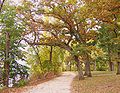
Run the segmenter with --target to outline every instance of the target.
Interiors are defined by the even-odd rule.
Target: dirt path
[[[71,93],[70,89],[71,87],[71,83],[73,79],[76,75],[75,73],[71,72],[64,72],[61,76],[47,82],[40,84],[36,86],[31,89],[30,89],[25,92],[21,92],[24,93]]]

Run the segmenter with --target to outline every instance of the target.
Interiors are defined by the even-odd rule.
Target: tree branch
[[[72,48],[68,45],[64,44],[66,43],[61,42],[57,43],[58,42],[30,42],[29,40],[25,39],[23,39],[24,41],[28,43],[28,44],[32,46],[35,45],[42,45],[53,46],[57,46],[66,50],[70,52],[72,51]]]
[[[3,5],[5,1],[6,0],[3,0],[0,7],[0,12],[1,12]]]

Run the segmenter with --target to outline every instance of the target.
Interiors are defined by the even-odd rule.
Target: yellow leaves
[[[104,53],[102,49],[98,48],[96,50],[97,55],[102,56],[104,55]]]
[[[120,22],[118,22],[117,23],[120,27]]]
[[[61,23],[59,19],[58,21],[58,19],[51,16],[43,16],[42,19],[44,23],[45,27],[47,26],[51,27],[49,26],[60,25]]]
[[[87,50],[92,50],[96,51],[97,47],[96,49],[96,46],[89,46],[88,45]]]
[[[44,10],[46,13],[49,13],[50,9],[49,7],[45,7]]]
[[[91,39],[86,42],[87,43],[91,43],[95,40]]]
[[[20,7],[17,7],[16,10],[17,13],[20,13],[21,9]]]
[[[62,15],[65,14],[65,9],[60,5],[56,6],[53,8],[53,11],[54,13]]]
[[[66,57],[65,60],[66,62],[70,62],[70,61],[74,60],[73,56],[70,55]]]
[[[68,0],[68,4],[73,4],[73,5],[77,3],[77,0]]]
[[[95,46],[88,46],[87,49],[89,52],[90,50],[92,54],[92,52],[98,56],[103,56],[104,54],[104,53],[102,49]]]
[[[44,16],[43,19],[44,23],[47,24],[49,23],[49,17],[48,16]]]

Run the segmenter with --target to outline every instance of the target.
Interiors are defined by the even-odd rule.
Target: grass
[[[115,75],[115,73],[113,72],[95,71],[97,72],[92,72],[93,76],[94,77],[85,78],[85,80],[81,80],[80,82],[78,79],[78,77],[75,77],[72,83],[72,93],[120,93],[120,75]]]

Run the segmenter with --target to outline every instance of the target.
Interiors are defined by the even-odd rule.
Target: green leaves
[[[6,3],[2,10],[1,14],[0,15],[0,19],[1,29],[0,34],[1,32],[0,39],[0,60],[2,59],[3,63],[4,62],[2,67],[5,69],[9,69],[11,70],[7,73],[9,74],[7,74],[4,69],[4,71],[6,75],[7,78],[12,78],[12,79],[18,75],[19,73],[19,75],[23,75],[23,76],[27,74],[28,76],[27,70],[28,72],[28,68],[25,66],[20,65],[17,61],[19,60],[23,60],[24,58],[24,56],[20,49],[20,47],[22,47],[21,43],[19,41],[21,40],[22,36],[22,35],[24,28],[20,22],[21,21],[17,18],[16,9],[14,5],[10,5],[9,3]],[[9,63],[7,68],[5,67],[6,59],[8,62],[6,63]],[[8,57],[5,56],[8,55]],[[7,54],[6,52],[7,50]],[[6,82],[8,82],[7,80]]]
[[[78,45],[73,46],[73,51],[71,53],[74,55],[80,56],[87,52],[87,47],[85,45],[81,44],[76,44]]]

